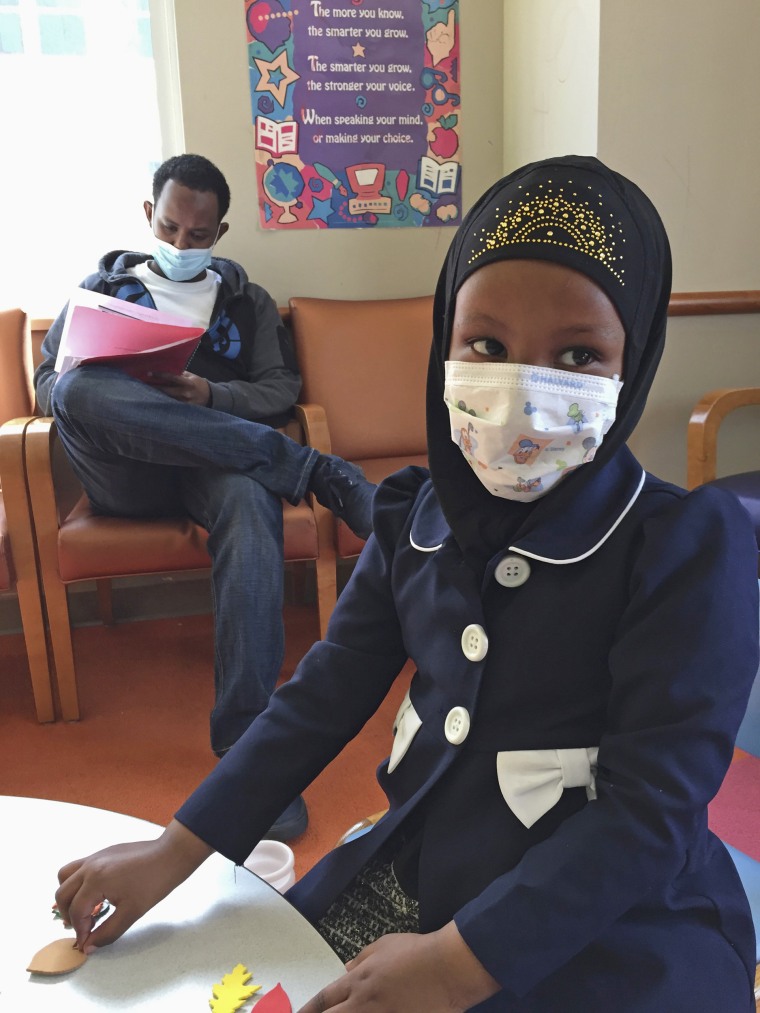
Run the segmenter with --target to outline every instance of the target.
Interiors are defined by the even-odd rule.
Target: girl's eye
[[[504,356],[506,352],[504,345],[496,339],[492,338],[481,338],[470,342],[470,347],[476,352],[481,355],[492,357]]]
[[[593,351],[585,348],[571,348],[564,352],[559,357],[559,363],[564,366],[582,367],[587,366],[598,360],[597,357]]]

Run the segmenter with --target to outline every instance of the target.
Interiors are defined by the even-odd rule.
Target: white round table
[[[208,1010],[213,986],[240,963],[252,973],[251,984],[262,984],[259,997],[280,983],[290,998],[294,1012],[322,987],[345,972],[342,963],[313,928],[277,891],[251,873],[214,854],[201,868],[132,927],[119,941],[92,954],[80,968],[66,975],[51,977],[28,973],[26,969],[37,950],[60,937],[74,938],[52,914],[58,869],[67,862],[114,843],[157,838],[162,828],[152,823],[100,809],[45,800],[0,796],[0,902],[3,941],[0,947],[0,1010],[30,1013],[84,1013],[91,1010],[151,1010],[166,1013]],[[253,997],[240,1007],[244,1013],[257,1006]]]

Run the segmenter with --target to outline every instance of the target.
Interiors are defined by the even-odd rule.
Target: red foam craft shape
[[[261,997],[254,1005],[255,1013],[292,1013],[292,1007],[289,998],[279,982],[274,988]]]

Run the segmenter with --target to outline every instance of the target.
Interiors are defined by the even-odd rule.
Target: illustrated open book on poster
[[[280,157],[284,154],[294,154],[298,152],[298,144],[299,124],[296,120],[276,121],[260,114],[255,120],[255,147],[268,151],[276,157]]]
[[[426,155],[419,159],[418,186],[429,191],[436,196],[456,193],[460,167],[458,162],[451,160],[440,163]]]
[[[185,317],[167,313],[80,288],[71,295],[63,328],[55,368],[59,375],[84,363],[100,363],[114,365],[139,379],[145,379],[153,372],[183,373],[206,328]]]

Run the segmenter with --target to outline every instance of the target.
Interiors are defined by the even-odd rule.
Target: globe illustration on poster
[[[271,165],[264,174],[263,185],[266,194],[273,203],[282,207],[283,211],[279,218],[280,223],[294,222],[297,220],[291,209],[298,201],[304,189],[304,180],[296,167],[286,162],[278,162]]]

